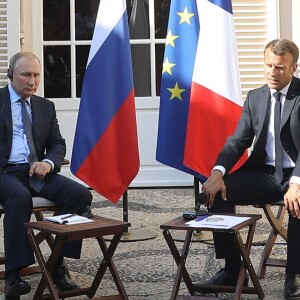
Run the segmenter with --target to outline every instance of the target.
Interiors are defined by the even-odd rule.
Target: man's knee
[[[92,195],[89,189],[83,186],[82,185],[81,194],[81,198],[83,202],[84,200],[85,205],[90,206],[92,202]]]
[[[18,190],[15,190],[10,196],[6,198],[5,205],[4,203],[6,213],[10,212],[14,212],[15,214],[22,215],[26,214],[26,215],[30,216],[32,212],[32,207],[33,207],[31,194],[26,190],[22,191]]]
[[[77,207],[81,209],[79,209],[81,213],[83,213],[90,209],[90,208],[92,201],[92,195],[89,189],[82,185],[77,185],[76,189],[77,190],[73,192],[76,199]]]

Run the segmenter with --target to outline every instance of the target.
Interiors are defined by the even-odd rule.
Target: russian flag
[[[126,1],[100,0],[97,19],[83,83],[80,105],[74,141],[71,163],[71,171],[76,176],[100,194],[112,202],[116,204],[137,174],[140,166],[138,148],[135,103],[128,26],[128,19],[126,9]]]
[[[198,14],[200,24],[200,28],[192,82],[185,147],[184,164],[190,168],[197,171],[205,176],[209,176],[216,160],[217,156],[225,142],[227,137],[233,134],[242,111],[242,100],[235,33],[231,1],[227,0],[197,0]],[[239,167],[248,158],[246,153],[236,165],[233,170]]]

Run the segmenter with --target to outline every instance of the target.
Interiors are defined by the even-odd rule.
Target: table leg
[[[119,294],[123,296],[124,300],[129,300],[124,287],[116,269],[116,268],[112,259],[113,255],[122,236],[122,233],[118,234],[115,234],[112,239],[108,248],[105,241],[102,236],[96,238],[103,254],[103,259],[91,286],[91,291],[86,295],[90,298],[94,296],[102,280],[107,268],[109,268],[114,281],[118,290]]]
[[[186,232],[186,235],[181,255],[180,254],[169,230],[163,230],[163,234],[171,252],[176,263],[178,268],[177,267],[177,272],[173,286],[171,297],[171,300],[175,300],[178,293],[181,281],[182,277],[183,278],[188,290],[189,290],[190,294],[192,295],[194,291],[193,288],[193,284],[191,280],[190,276],[187,271],[185,266],[185,262],[188,254],[191,240],[193,233],[193,231],[189,230]]]
[[[249,225],[249,229],[245,246],[244,243],[238,231],[236,234],[236,242],[242,256],[243,260],[243,265],[241,268],[239,279],[236,290],[236,294],[235,295],[234,300],[238,300],[240,299],[243,287],[243,284],[245,276],[245,271],[248,270],[248,271],[256,292],[260,299],[264,299],[264,294],[258,279],[257,277],[249,256],[250,254],[251,246],[254,234],[255,224]]]
[[[108,260],[108,266],[119,293],[121,295],[124,297],[124,300],[129,300],[123,284],[115,266],[114,261],[113,263],[112,257],[115,251],[115,249],[114,249],[111,255],[110,259],[109,260],[105,254],[104,257],[104,258],[107,262]],[[108,251],[107,245],[103,237],[101,237],[98,241],[99,244],[103,253],[107,253],[108,255],[109,249]],[[117,236],[115,248],[118,245],[120,239]],[[122,238],[123,234],[122,235],[121,233],[120,238]]]
[[[34,251],[40,267],[42,272],[42,279],[39,284],[33,299],[40,299],[44,291],[46,286],[47,286],[48,289],[52,299],[58,300],[59,298],[58,294],[54,286],[54,284],[51,275],[53,268],[58,256],[61,251],[63,244],[58,244],[58,247],[54,247],[53,251],[49,259],[51,258],[52,263],[53,267],[49,266],[52,268],[49,269],[45,261],[40,249],[37,244],[35,238],[34,231],[31,229],[27,229],[27,233],[29,238],[29,240]]]

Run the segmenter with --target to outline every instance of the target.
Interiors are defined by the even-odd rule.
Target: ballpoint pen
[[[69,214],[69,215],[62,217],[61,216],[61,220],[65,220],[72,217],[78,215],[76,214]]]
[[[207,216],[209,215],[205,215],[201,216],[195,219],[197,220],[194,221],[198,222],[203,220],[209,217]]]

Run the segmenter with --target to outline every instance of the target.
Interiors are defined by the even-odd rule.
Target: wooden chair
[[[286,212],[286,209],[284,205],[284,200],[260,206],[255,206],[262,208],[266,217],[268,221],[271,226],[271,231],[266,242],[260,261],[257,273],[258,278],[260,279],[264,278],[266,271],[267,266],[279,267],[286,267],[286,259],[282,259],[271,257],[273,247],[279,234],[282,237],[286,243],[287,239],[287,230],[284,226],[283,223]],[[278,208],[277,212],[274,213],[274,207]]]
[[[42,197],[34,197],[32,198],[33,202],[33,213],[37,221],[43,220],[43,213],[46,211],[51,211],[55,212],[57,208],[57,207],[54,203],[47,199]],[[21,270],[21,275],[30,275],[40,273],[40,268],[37,266],[30,266],[32,267],[28,267]],[[48,245],[52,248],[54,241],[55,240],[51,237],[53,236],[39,234],[39,237],[40,243],[45,240],[47,241]],[[5,213],[5,209],[1,204],[0,207],[0,217]],[[0,258],[0,265],[4,265],[5,263],[5,257],[3,256],[1,257]],[[0,271],[0,280],[5,278],[5,271]],[[70,163],[69,159],[64,159],[62,166],[63,165],[69,165]]]
[[[39,221],[43,219],[43,213],[47,211],[54,211],[58,208],[57,207],[54,203],[45,198],[41,197],[34,197],[32,198],[33,204],[33,213],[37,221]],[[23,276],[35,274],[40,273],[40,268],[37,266],[31,266],[21,270],[20,272]],[[52,237],[52,236],[41,235],[39,236],[40,242],[46,240],[49,246],[52,247],[54,241]],[[5,210],[3,206],[1,204],[0,206],[0,215],[5,214]],[[0,258],[0,265],[4,265],[5,263],[5,257],[3,256],[1,257]],[[0,279],[4,279],[5,275],[5,271],[0,271]]]

